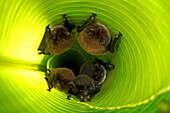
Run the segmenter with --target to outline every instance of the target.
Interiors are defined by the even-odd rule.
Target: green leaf
[[[141,1],[133,0],[130,1],[126,0],[74,0],[40,0],[42,1],[36,0],[32,1],[28,0],[0,0],[0,52],[0,82],[0,112],[127,112],[137,112],[141,110],[144,112],[155,112],[165,108],[166,104],[160,104],[164,98],[169,97],[170,85],[170,69],[169,71],[170,63],[170,37],[169,39],[170,25],[170,2],[166,0],[145,0]],[[71,24],[80,25],[92,14],[90,13],[97,13],[96,21],[105,25],[110,31],[112,37],[121,30],[123,36],[117,45],[116,45],[114,54],[108,53],[106,57],[98,56],[106,61],[113,63],[116,67],[113,71],[109,71],[107,78],[100,92],[89,102],[83,103],[73,97],[71,101],[66,100],[66,95],[56,90],[54,90],[50,93],[46,91],[47,85],[44,76],[44,72],[37,71],[39,64],[45,66],[44,57],[43,55],[38,55],[37,49],[40,44],[45,31],[45,28],[48,24],[52,27],[59,24],[62,24],[61,15],[66,14]],[[75,33],[75,38],[72,49],[79,51],[86,60],[92,59],[93,56],[85,53],[77,43]],[[158,95],[162,95],[158,99]],[[159,107],[155,108],[156,104]],[[11,59],[17,59],[15,61]]]

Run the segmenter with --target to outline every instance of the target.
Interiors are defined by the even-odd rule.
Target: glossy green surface
[[[164,104],[159,104],[169,96],[170,86],[170,43],[169,33],[170,31],[170,1],[166,0],[145,0],[141,1],[133,0],[66,0],[40,0],[0,0],[0,64],[0,112],[115,112],[137,112],[141,110],[144,112],[154,112],[159,111],[159,108],[166,109],[166,105],[170,106],[169,101]],[[65,94],[53,89],[51,93],[46,91],[47,87],[43,72],[38,70],[44,70],[47,57],[44,58],[44,55],[38,55],[37,49],[41,41],[46,27],[49,23],[51,28],[58,24],[62,24],[61,15],[66,14],[71,23],[76,25],[81,25],[92,13],[97,13],[96,21],[97,21],[105,25],[111,32],[112,36],[119,31],[122,31],[123,36],[116,47],[116,50],[114,54],[108,53],[104,59],[116,65],[116,68],[112,71],[108,72],[108,77],[101,90],[92,100],[91,102],[83,103],[73,99],[70,101],[66,100],[66,95]],[[76,41],[76,35],[75,40],[71,49],[77,49],[87,59],[93,57],[89,54],[85,54]],[[157,98],[159,94],[161,97]],[[156,109],[155,106],[159,106]]]

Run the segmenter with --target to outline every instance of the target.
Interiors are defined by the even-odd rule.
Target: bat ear
[[[44,77],[47,82],[48,82],[48,78],[46,77]]]
[[[70,82],[69,85],[69,86],[74,87],[76,88],[76,84],[75,86],[74,82]]]
[[[92,91],[96,88],[93,86],[91,86],[90,89]]]

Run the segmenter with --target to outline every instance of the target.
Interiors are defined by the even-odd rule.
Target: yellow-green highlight
[[[0,65],[1,69],[0,76],[0,87],[1,91],[0,96],[0,111],[5,112],[69,112],[101,112],[110,112],[104,109],[113,110],[127,108],[133,108],[135,111],[146,104],[152,108],[150,102],[154,101],[160,95],[169,92],[170,82],[170,69],[169,71],[170,63],[170,40],[169,36],[170,28],[170,2],[167,0],[157,1],[159,0],[146,0],[142,1],[130,0],[132,1],[124,0],[76,0],[61,0],[63,1],[55,0],[40,0],[42,1],[36,0],[32,1],[28,0],[0,0],[0,59]],[[49,23],[51,28],[58,24],[62,24],[61,15],[66,14],[71,23],[78,25],[82,24],[92,13],[97,13],[96,21],[97,21],[105,25],[110,31],[112,36],[120,30],[124,36],[114,50],[116,50],[114,54],[108,53],[106,57],[99,57],[116,65],[116,68],[108,73],[107,79],[99,93],[93,98],[91,102],[83,103],[78,102],[77,100],[69,101],[65,99],[66,95],[56,90],[54,90],[50,93],[46,91],[47,87],[44,78],[44,72],[39,71],[38,65],[39,66],[45,67],[45,62],[42,62],[44,55],[38,55],[37,49],[40,43],[46,27]],[[78,49],[79,45],[73,45],[73,49]]]

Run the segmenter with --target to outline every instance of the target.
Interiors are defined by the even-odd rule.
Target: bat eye
[[[83,86],[78,86],[79,89],[83,89]]]

